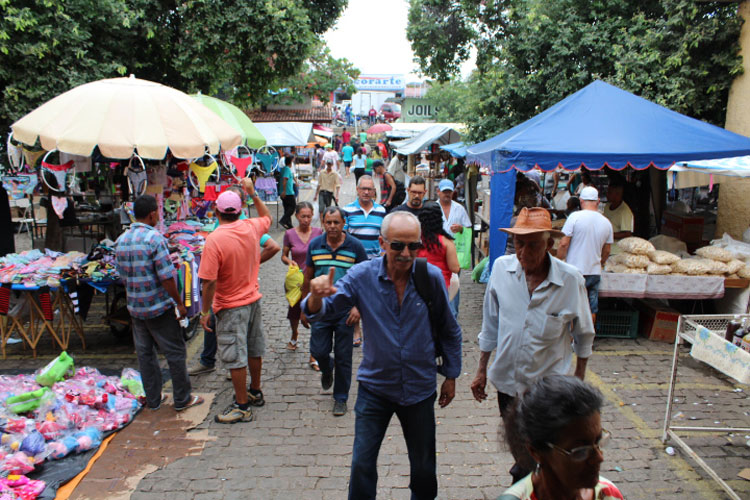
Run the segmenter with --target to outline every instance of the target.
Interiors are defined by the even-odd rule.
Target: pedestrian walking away
[[[291,166],[287,161],[281,171],[281,180],[279,194],[281,197],[284,210],[283,214],[279,222],[280,225],[286,229],[290,229],[292,226],[291,218],[294,212],[296,205],[296,199],[294,186],[295,184],[294,175]]]
[[[385,171],[384,163],[379,160],[373,162],[373,173],[381,178],[381,203],[389,214],[392,210],[396,207],[402,204],[406,196],[406,192],[403,183],[395,179],[393,175]]]
[[[345,168],[345,176],[349,178],[350,170],[352,163],[354,155],[354,148],[349,142],[345,141],[344,144],[345,144],[341,151],[342,156],[342,160],[344,164]]]
[[[128,310],[132,319],[134,342],[148,407],[155,410],[166,400],[162,393],[162,378],[157,355],[157,346],[166,358],[173,386],[175,409],[179,411],[204,403],[203,398],[191,394],[191,386],[186,365],[186,346],[178,320],[174,311],[175,307],[180,318],[186,317],[187,311],[178,292],[176,281],[176,271],[170,257],[165,238],[154,228],[159,219],[157,201],[152,195],[144,195],[135,200],[134,207],[135,223],[119,237],[115,245],[115,255],[117,269],[125,284]]]
[[[521,209],[514,226],[503,230],[513,237],[516,254],[499,257],[494,263],[484,297],[482,330],[479,335],[480,359],[476,376],[471,386],[474,397],[480,402],[488,398],[485,389],[488,376],[498,392],[498,403],[505,430],[505,437],[516,462],[510,472],[515,483],[534,469],[534,462],[527,449],[514,430],[510,419],[517,397],[521,395],[540,377],[552,374],[567,374],[571,366],[573,350],[576,355],[575,375],[584,378],[587,361],[592,352],[594,330],[583,277],[577,269],[549,255],[549,251],[554,245],[554,237],[562,236],[562,232],[552,229],[549,212],[544,208]],[[496,348],[497,352],[488,374],[489,357]]]
[[[592,186],[587,186],[581,190],[580,198],[582,210],[570,214],[565,223],[562,230],[564,234],[559,245],[557,253],[558,258],[576,267],[584,277],[593,323],[596,324],[596,315],[598,311],[598,294],[602,268],[609,256],[613,242],[613,228],[608,219],[598,212],[599,200],[598,191]]]
[[[359,309],[368,339],[363,345],[363,357],[358,372],[359,389],[355,409],[355,432],[349,488],[349,499],[368,500],[376,498],[378,453],[393,414],[399,418],[407,448],[410,465],[410,487],[413,499],[432,499],[437,496],[438,488],[436,471],[435,412],[437,363],[435,353],[443,352],[441,373],[446,377],[441,386],[438,403],[445,408],[455,396],[455,380],[461,372],[461,329],[450,313],[441,273],[436,267],[426,263],[426,275],[420,275],[419,280],[430,288],[430,307],[415,286],[415,260],[417,251],[421,246],[420,224],[415,216],[405,211],[386,215],[381,228],[379,242],[386,255],[353,266],[345,276],[334,283],[335,270],[311,280],[309,296],[303,301],[303,312],[312,320],[328,319],[351,307]]]
[[[324,390],[328,390],[333,384],[334,416],[345,415],[351,381],[353,330],[360,317],[358,308],[354,306],[340,309],[328,317],[311,320],[311,339],[310,344],[311,354],[319,363],[321,374],[321,383]],[[324,234],[309,242],[302,296],[307,296],[312,278],[332,272],[334,281],[340,280],[356,263],[367,261],[367,255],[364,248],[358,239],[344,232],[345,214],[340,207],[330,207],[323,212]],[[330,354],[333,348],[334,354],[333,360]]]
[[[440,206],[434,202],[427,202],[423,207],[418,216],[422,230],[422,247],[418,252],[416,256],[426,258],[428,262],[434,265],[440,269],[450,301],[452,298],[450,293],[452,277],[459,272],[460,268],[456,248],[451,235],[444,230]],[[451,305],[451,311],[455,318],[457,314]]]
[[[357,149],[358,153],[354,157],[353,172],[355,176],[355,185],[359,185],[359,180],[366,172],[366,165],[367,157],[363,147]]]
[[[299,202],[296,208],[295,215],[298,221],[298,226],[285,232],[283,242],[283,252],[280,259],[288,266],[296,265],[300,272],[305,273],[308,247],[311,240],[323,234],[322,228],[312,226],[312,222],[314,209],[312,204],[308,202]],[[287,314],[291,329],[291,337],[287,345],[288,350],[297,350],[298,346],[299,325],[301,317],[300,305],[302,296],[294,306],[290,305]],[[319,372],[319,364],[311,355],[309,361],[310,367]],[[310,328],[306,320],[304,326]]]
[[[257,279],[260,262],[259,240],[267,232],[271,224],[270,212],[258,196],[250,179],[243,179],[242,185],[252,200],[258,214],[257,218],[239,220],[241,201],[238,195],[231,191],[222,192],[216,203],[220,227],[207,236],[198,275],[202,279],[203,309],[201,313],[201,323],[204,329],[211,329],[209,321],[211,305],[216,316],[216,332],[219,356],[225,367],[230,370],[235,396],[234,401],[221,415],[216,415],[215,420],[220,423],[233,423],[252,420],[253,415],[249,405],[262,406],[265,402],[261,387],[262,358],[265,346],[260,303],[261,296]],[[251,376],[250,389],[246,387],[248,368]]]

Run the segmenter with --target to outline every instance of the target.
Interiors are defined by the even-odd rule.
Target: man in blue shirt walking
[[[383,220],[379,242],[386,255],[354,266],[333,285],[334,272],[319,276],[310,282],[310,294],[302,304],[303,312],[313,321],[331,317],[354,306],[359,310],[369,340],[363,344],[363,357],[358,373],[359,388],[355,409],[355,431],[349,493],[349,499],[375,499],[377,484],[377,458],[381,443],[393,414],[400,420],[409,454],[412,498],[433,500],[437,495],[436,459],[434,402],[437,397],[435,389],[437,369],[434,343],[427,306],[415,287],[414,276],[414,261],[421,244],[421,227],[415,215],[403,211],[390,214]],[[448,299],[439,269],[427,264],[429,282],[433,292],[434,322],[440,325],[440,342],[443,354],[443,372],[446,377],[441,387],[439,402],[441,407],[448,406],[455,394],[455,380],[461,371],[461,329],[448,308]]]

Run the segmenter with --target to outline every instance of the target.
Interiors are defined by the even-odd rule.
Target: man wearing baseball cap
[[[475,399],[481,402],[488,397],[485,390],[488,377],[498,392],[498,402],[508,444],[516,462],[510,471],[515,483],[530,473],[536,465],[520,439],[512,418],[515,401],[535,380],[550,374],[567,374],[571,368],[573,351],[577,357],[575,375],[583,380],[588,357],[592,354],[594,331],[583,277],[576,268],[550,255],[555,239],[563,234],[552,228],[549,212],[542,208],[522,208],[512,228],[501,229],[513,238],[516,254],[499,257],[494,263],[484,298],[482,331],[479,335],[480,359],[476,376],[471,386]],[[496,348],[497,352],[488,374],[489,357]]]
[[[598,212],[599,198],[597,189],[592,186],[586,186],[579,195],[582,210],[570,214],[562,229],[564,235],[557,250],[557,257],[576,267],[584,277],[594,324],[598,308],[598,293],[602,267],[609,256],[613,240],[613,227],[610,221]]]
[[[202,289],[203,307],[201,313],[201,326],[210,331],[209,321],[211,306],[216,317],[216,332],[219,356],[226,368],[230,370],[236,400],[220,415],[216,415],[215,420],[220,423],[250,422],[253,416],[250,406],[261,406],[265,403],[261,389],[262,356],[264,352],[265,342],[262,325],[258,272],[260,264],[260,238],[270,229],[271,221],[270,212],[258,196],[250,179],[243,179],[242,186],[251,198],[259,217],[239,221],[242,205],[240,197],[232,191],[224,191],[217,199],[216,206],[220,226],[206,238],[198,275],[203,281]],[[248,367],[251,375],[250,389],[246,388]]]

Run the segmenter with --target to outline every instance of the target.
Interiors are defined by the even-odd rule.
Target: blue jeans
[[[584,275],[587,292],[590,306],[591,314],[597,314],[599,309],[598,304],[599,289],[600,285],[601,277],[600,275]]]
[[[200,357],[200,362],[203,366],[214,367],[216,363],[217,343],[215,330],[216,320],[212,310],[209,322],[209,326],[212,331],[204,330],[204,339],[203,350]]]
[[[449,303],[449,307],[455,318],[458,319],[459,310],[460,296],[460,289],[459,289],[456,294],[454,298]]]
[[[310,352],[312,356],[316,359],[323,374],[329,374],[333,369],[334,375],[333,396],[336,401],[347,402],[352,376],[353,326],[346,325],[347,314],[337,320],[316,322],[311,324]],[[330,354],[333,348],[334,358]]]
[[[397,404],[368,390],[360,382],[355,409],[355,430],[349,492],[349,500],[368,500],[376,498],[377,478],[377,460],[381,444],[393,414],[399,418],[407,447],[410,464],[410,487],[412,500],[434,499],[437,495],[435,417],[434,411],[435,393],[423,401],[407,406]]]

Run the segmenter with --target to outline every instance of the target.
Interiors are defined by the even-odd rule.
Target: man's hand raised
[[[322,275],[315,278],[310,281],[310,292],[314,298],[323,298],[331,296],[337,292],[337,288],[333,285],[335,274],[335,268],[330,266],[328,275]]]
[[[250,197],[251,197],[255,194],[255,190],[254,185],[251,178],[243,178],[241,181],[241,186]]]

